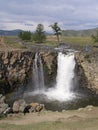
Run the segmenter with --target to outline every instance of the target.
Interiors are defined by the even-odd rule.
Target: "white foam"
[[[56,86],[54,88],[50,89],[46,92],[44,93],[47,95],[48,99],[53,100],[57,100],[61,101],[72,100],[75,96],[75,95],[72,91],[73,86],[74,88],[73,84],[74,86],[73,81],[73,79],[75,75],[74,74],[75,63],[74,54],[72,53],[66,55],[60,52],[58,55],[58,67],[57,71]]]

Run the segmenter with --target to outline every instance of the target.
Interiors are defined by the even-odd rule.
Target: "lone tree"
[[[94,42],[94,43],[98,43],[98,29],[96,35],[97,36],[93,35],[91,36]]]
[[[57,36],[57,40],[59,44],[59,35],[61,35],[61,31],[60,27],[59,27],[57,22],[56,22],[52,25],[50,25],[50,26],[54,32],[54,36],[55,34]]]
[[[21,33],[20,31],[18,35],[21,40],[31,40],[31,32],[29,31],[21,31]]]
[[[44,26],[42,24],[38,24],[35,32],[33,35],[33,38],[35,42],[40,43],[44,42],[46,39],[45,31],[44,30]]]

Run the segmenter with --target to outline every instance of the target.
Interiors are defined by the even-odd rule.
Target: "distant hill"
[[[62,33],[64,36],[68,36],[71,37],[72,36],[76,37],[79,36],[77,37],[81,36],[85,37],[90,36],[93,34],[94,35],[96,35],[96,33],[98,29],[98,28],[92,28],[94,29],[80,30],[63,30]],[[0,30],[0,35],[9,36],[17,36],[20,31],[24,31],[22,30],[16,29],[18,30]],[[47,35],[51,35],[54,33],[46,32]]]
[[[75,37],[80,36],[85,37],[93,35],[91,34],[95,35],[96,35],[96,34],[98,30],[98,28],[94,28],[94,29],[80,30],[63,30],[62,33],[64,36],[70,36],[68,37],[74,36]]]
[[[21,30],[17,30],[19,29],[15,30],[0,30],[0,35],[7,36],[17,36],[20,31],[23,31]]]

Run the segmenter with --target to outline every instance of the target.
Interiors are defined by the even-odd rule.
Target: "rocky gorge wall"
[[[92,90],[96,91],[97,94],[98,92],[98,53],[96,52],[86,52],[88,53],[84,52],[79,52],[81,53],[76,53],[76,54],[75,58],[76,56],[77,66],[77,70],[78,78],[81,77],[79,80],[80,80],[80,88],[81,86],[83,87],[87,87],[91,89]]]
[[[0,93],[5,94],[10,92],[19,87],[24,86],[30,82],[30,79],[33,74],[32,73],[32,66],[34,61],[35,53],[34,51],[11,51],[9,52],[0,52]],[[79,52],[75,54],[76,61],[77,63],[76,68],[77,80],[79,87],[86,87],[95,90],[95,88],[98,92],[98,59],[96,54],[92,54]],[[57,52],[43,51],[40,52],[40,53],[43,64],[44,73],[45,81],[46,86],[51,86],[51,84],[55,83],[55,80],[57,71]]]
[[[0,93],[5,94],[10,92],[19,87],[24,86],[30,82],[30,78],[31,78],[33,74],[32,73],[32,68],[36,52],[28,51],[10,51],[8,52],[0,52]],[[54,54],[50,52],[40,52],[41,54],[43,65],[44,65],[45,77],[47,77],[45,81],[46,84],[49,84],[49,81],[53,82],[53,78],[51,77],[55,77],[56,62],[56,58],[57,54]]]
[[[11,51],[9,52],[0,52],[0,91],[3,93],[7,93],[11,91],[15,88],[19,86],[20,85],[24,84],[24,83],[28,77],[30,75],[28,75],[30,71],[32,62],[32,58],[34,57],[34,54],[30,52],[15,51]]]

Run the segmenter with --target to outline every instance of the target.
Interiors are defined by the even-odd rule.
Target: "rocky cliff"
[[[26,51],[12,51],[8,52],[0,52],[0,91],[3,93],[7,93],[11,91],[15,88],[22,84],[25,84],[23,83],[27,81],[26,80],[29,76],[28,74],[30,73],[31,65],[33,60],[32,59],[34,56],[34,54],[30,52]]]
[[[15,90],[15,88],[20,87],[24,85],[25,86],[31,80],[29,80],[33,74],[32,73],[32,65],[34,60],[35,54],[35,52],[33,51],[10,51],[8,52],[0,52],[0,93],[1,93],[5,94]],[[91,88],[98,90],[98,59],[96,53],[91,53],[93,54],[87,53],[78,52],[75,56],[76,57],[76,61],[77,63],[75,71],[76,71],[77,81],[79,87],[87,87],[93,89]],[[43,64],[45,81],[45,85],[47,86],[51,86],[55,81],[57,71],[57,52],[43,51],[40,52],[40,53]]]
[[[25,86],[29,81],[29,80],[32,76],[33,75],[32,72],[33,60],[34,62],[35,54],[37,52],[27,51],[10,51],[8,52],[0,52],[0,92],[4,94],[5,94],[12,91],[16,88],[23,86]],[[50,52],[46,51],[48,52],[40,52],[42,60],[44,67],[45,77],[47,77],[45,81],[46,84],[48,84],[53,81],[56,73],[55,74],[56,66],[56,58],[57,54],[55,53]]]
[[[83,86],[83,87],[87,87],[91,89],[96,91],[98,94],[97,90],[98,92],[98,53],[96,52],[89,52],[85,53],[83,52],[79,52],[81,53],[76,53],[77,69],[78,73],[77,71],[78,76],[78,80],[80,80],[80,87]]]

